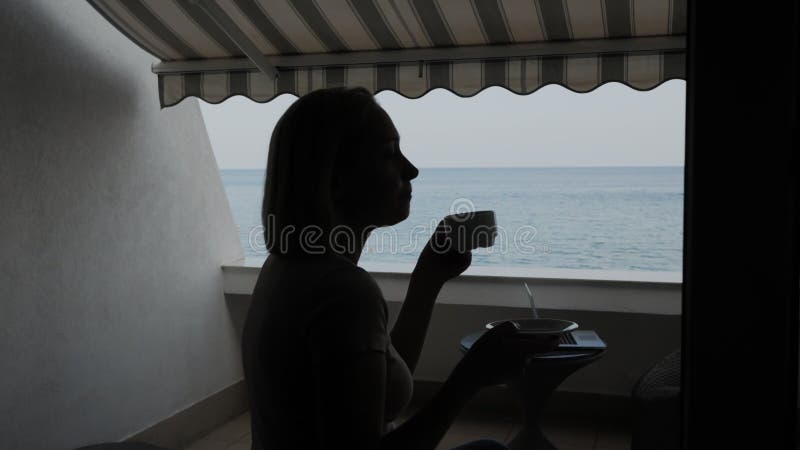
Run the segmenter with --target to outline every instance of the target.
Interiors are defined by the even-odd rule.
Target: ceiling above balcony
[[[489,86],[501,86],[519,94],[528,94],[547,84],[557,84],[582,93],[608,82],[619,82],[640,90],[651,89],[669,79],[685,77],[686,0],[88,0],[92,5],[125,35],[161,61],[151,68],[158,75],[161,106],[171,106],[192,95],[214,104],[234,95],[242,95],[263,103],[282,93],[301,95],[315,89],[337,86],[364,86],[372,92],[391,90],[407,97],[418,97],[435,88],[444,88],[462,96],[472,96]]]

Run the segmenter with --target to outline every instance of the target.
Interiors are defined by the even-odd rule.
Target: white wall
[[[67,449],[101,441],[117,440],[138,431],[241,379],[239,343],[224,302],[220,264],[241,257],[241,248],[196,101],[191,99],[172,109],[159,110],[156,77],[148,70],[154,60],[113,28],[84,0],[5,0],[0,22],[0,233],[0,449]]]

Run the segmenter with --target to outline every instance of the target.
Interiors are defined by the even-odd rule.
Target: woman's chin
[[[410,214],[410,199],[406,198],[407,199],[401,199],[393,203],[391,208],[383,208],[379,214],[380,220],[376,217],[372,223],[376,224],[377,227],[386,227],[395,225],[407,219]]]
[[[406,204],[405,207],[401,207],[394,211],[392,215],[387,222],[386,226],[392,226],[397,224],[405,220],[409,217],[410,212],[410,208],[408,204]]]
[[[399,211],[401,216],[400,220],[397,221],[400,222],[408,218],[410,214],[410,199],[407,199],[398,210]]]

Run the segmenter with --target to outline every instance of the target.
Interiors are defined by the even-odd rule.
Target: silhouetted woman
[[[419,173],[400,151],[398,133],[389,117],[367,90],[338,88],[315,91],[293,102],[276,125],[270,142],[262,214],[268,256],[258,277],[244,329],[242,348],[245,378],[249,394],[253,449],[281,450],[286,449],[434,449],[466,401],[481,387],[499,383],[511,372],[520,368],[522,357],[498,343],[513,330],[502,325],[485,334],[458,364],[435,397],[416,414],[395,429],[390,422],[402,413],[412,396],[412,378],[426,334],[435,299],[444,282],[462,273],[470,264],[472,255],[436,244],[443,235],[441,224],[421,253],[409,283],[405,300],[391,333],[387,328],[387,305],[373,277],[356,264],[370,231],[378,227],[393,225],[409,217],[411,182]],[[468,448],[506,448],[497,442],[481,440]]]

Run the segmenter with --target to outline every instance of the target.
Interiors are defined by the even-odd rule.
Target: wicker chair
[[[680,388],[681,354],[678,350],[671,353],[648,370],[637,382],[632,391],[634,410],[633,429],[631,445],[631,450],[680,450],[680,423],[681,411]]]

